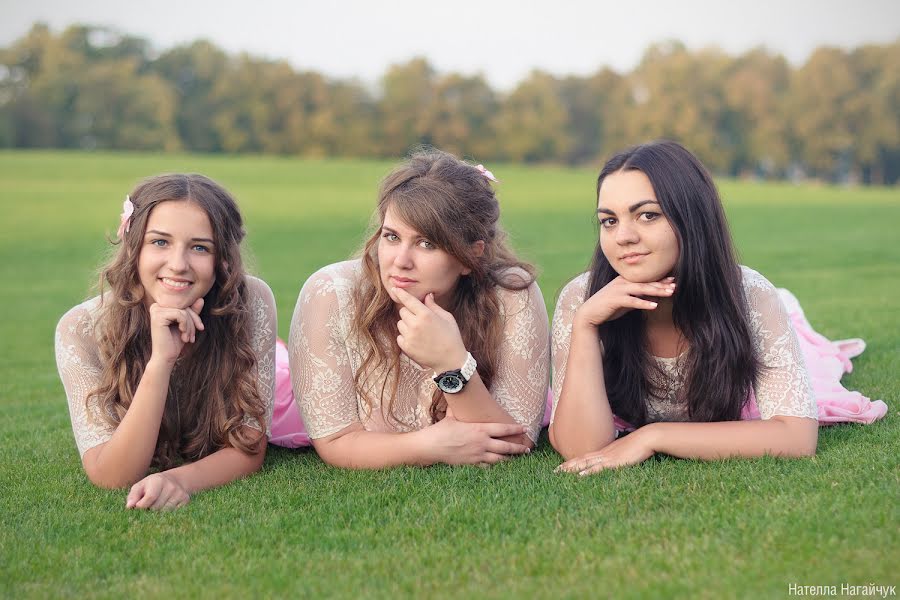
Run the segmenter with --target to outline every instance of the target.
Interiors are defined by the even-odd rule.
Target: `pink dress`
[[[274,407],[272,419],[270,443],[281,446],[291,448],[310,446],[311,442],[301,418],[298,406],[294,399],[289,370],[288,351],[284,342],[279,338],[276,343]]]
[[[866,348],[865,342],[859,338],[831,341],[815,331],[807,320],[797,298],[786,289],[780,288],[778,293],[786,309],[804,357],[817,407],[819,426],[846,422],[870,424],[886,415],[888,406],[881,400],[872,401],[858,392],[848,390],[841,385],[840,380],[844,373],[851,373],[853,368],[851,359],[861,354]],[[760,419],[755,397],[751,397],[741,416],[745,419]]]

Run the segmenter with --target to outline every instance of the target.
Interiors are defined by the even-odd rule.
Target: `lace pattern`
[[[361,275],[361,264],[358,259],[327,266],[311,276],[301,290],[291,323],[289,344],[290,366],[294,394],[310,437],[316,439],[333,434],[355,423],[361,423],[368,431],[401,432],[417,430],[432,424],[429,409],[434,389],[431,372],[401,354],[397,395],[392,407],[380,404],[381,386],[391,381],[387,367],[367,375],[365,385],[370,397],[376,399],[369,411],[364,398],[357,396],[353,378],[365,357],[362,341],[350,331],[356,308],[352,300],[352,292]],[[491,393],[496,402],[512,417],[527,428],[529,437],[536,441],[542,417],[549,375],[549,357],[547,315],[537,283],[522,291],[498,290],[504,322],[504,333],[497,373]],[[390,397],[390,382],[384,396]]]
[[[748,317],[755,345],[763,367],[754,390],[755,398],[762,420],[778,415],[817,418],[818,413],[807,370],[797,337],[777,290],[765,277],[750,268],[742,266],[743,285],[748,302]],[[561,292],[553,319],[551,344],[553,373],[554,411],[562,388],[568,356],[574,315],[585,299],[589,281],[589,273],[582,273],[567,284]],[[656,362],[663,381],[654,381],[658,389],[667,391],[661,398],[646,398],[650,421],[687,421],[686,407],[678,402],[677,395],[684,379],[678,359],[656,358]]]
[[[98,345],[95,336],[95,330],[101,310],[100,297],[98,296],[72,308],[61,319],[55,332],[55,348],[57,367],[66,394],[73,431],[79,452],[83,456],[86,451],[109,440],[114,432],[114,428],[105,422],[99,412],[99,403],[94,399],[86,404],[87,395],[97,387],[102,369]],[[276,316],[274,298],[270,289],[263,281],[249,276],[247,281],[250,292],[250,304],[253,315],[252,345],[256,353],[258,369],[257,388],[266,406],[266,420],[270,424],[274,404]],[[245,416],[244,424],[260,430],[258,422]]]

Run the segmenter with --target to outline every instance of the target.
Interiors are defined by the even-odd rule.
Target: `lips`
[[[184,279],[161,277],[159,280],[162,286],[166,289],[175,292],[180,292],[189,289],[193,284],[193,282]]]
[[[394,286],[400,288],[407,288],[419,282],[418,281],[410,278],[394,276],[390,276],[389,279]]]
[[[650,253],[629,253],[620,257],[620,260],[628,264],[633,264],[638,263],[642,259]]]

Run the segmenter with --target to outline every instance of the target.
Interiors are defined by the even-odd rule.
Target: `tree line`
[[[714,48],[691,50],[676,41],[648,47],[640,63],[628,74],[603,67],[592,75],[559,77],[536,69],[508,93],[496,92],[481,75],[439,73],[422,57],[389,67],[374,90],[356,79],[335,79],[313,71],[299,71],[283,61],[229,53],[203,40],[157,52],[147,40],[101,27],[77,25],[55,34],[40,23],[0,52],[0,148],[70,148],[291,154],[302,156],[399,157],[416,145],[429,144],[479,161],[550,162],[573,164],[596,163],[614,151],[638,142],[664,137],[681,141],[719,174],[773,178],[813,177],[824,180],[894,185],[900,177],[900,39],[890,45],[868,45],[850,50],[819,47],[801,67],[792,67],[782,56],[758,47],[736,57]]]

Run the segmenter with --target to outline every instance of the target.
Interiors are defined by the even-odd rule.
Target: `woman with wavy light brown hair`
[[[175,175],[154,176],[139,184],[125,202],[116,252],[100,275],[100,295],[77,306],[63,316],[56,330],[56,361],[66,391],[73,428],[86,474],[95,485],[111,488],[131,486],[126,503],[127,508],[168,509],[185,505],[193,492],[223,484],[258,470],[262,464],[272,409],[276,323],[274,298],[266,283],[245,273],[239,248],[245,232],[235,200],[221,186],[201,175]]]
[[[389,174],[382,184],[372,234],[357,258],[325,267],[311,276],[301,290],[292,322],[289,345],[291,378],[306,429],[318,453],[327,463],[348,468],[378,468],[396,465],[463,464],[491,464],[531,450],[540,429],[549,379],[549,336],[546,309],[531,266],[517,259],[506,245],[505,234],[499,225],[499,206],[492,187],[493,175],[480,165],[473,166],[441,151],[431,150],[415,154]]]

